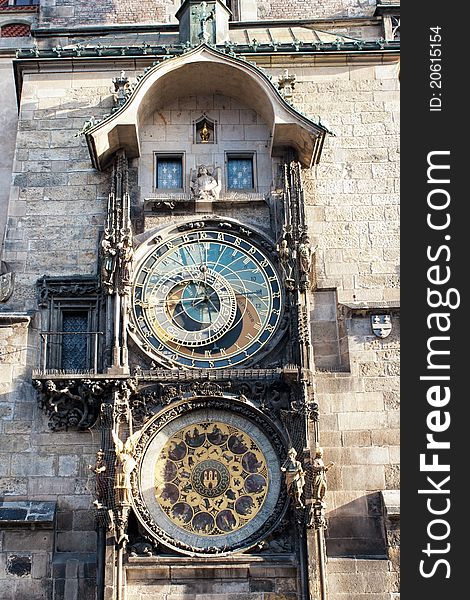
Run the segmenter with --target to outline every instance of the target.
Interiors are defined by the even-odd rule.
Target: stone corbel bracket
[[[48,426],[51,431],[55,431],[72,429],[80,431],[86,430],[92,426],[99,417],[101,404],[110,398],[110,394],[116,384],[116,380],[92,378],[69,378],[57,377],[53,378],[37,377],[33,374],[32,383],[38,394],[38,403],[49,419]]]

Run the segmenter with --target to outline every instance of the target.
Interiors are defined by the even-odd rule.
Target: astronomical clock
[[[137,520],[143,532],[167,548],[192,555],[223,554],[251,549],[272,533],[287,510],[288,501],[281,470],[288,446],[287,433],[281,423],[269,417],[270,393],[281,402],[283,385],[279,377],[280,367],[251,369],[267,358],[286,335],[286,294],[274,247],[266,235],[235,220],[213,217],[164,227],[138,246],[135,256],[135,269],[130,295],[129,332],[134,344],[154,366],[153,371],[158,378],[158,364],[173,373],[174,383],[149,385],[142,392],[149,397],[163,391],[162,408],[144,426],[135,450],[138,464],[132,475],[133,493]],[[257,401],[252,397],[256,388]]]
[[[283,288],[280,277],[272,260],[257,241],[255,232],[247,230],[244,237],[232,223],[222,223],[216,228],[209,222],[207,226],[195,231],[180,232],[176,229],[165,234],[160,242],[147,244],[138,267],[132,291],[132,313],[136,336],[148,354],[161,357],[182,368],[209,369],[230,368],[255,359],[270,349],[272,340],[278,330],[284,306]]]
[[[61,360],[54,379],[36,381],[43,408],[49,413],[51,428],[94,429],[100,443],[94,468],[98,535],[98,572],[106,600],[122,600],[144,569],[149,581],[162,565],[215,565],[222,570],[243,563],[249,568],[262,562],[268,577],[276,580],[279,565],[287,567],[298,600],[320,597],[321,561],[308,558],[324,551],[324,481],[320,454],[314,462],[309,443],[318,444],[317,407],[314,398],[309,296],[314,283],[314,252],[306,226],[302,169],[318,162],[327,129],[294,110],[260,68],[232,54],[203,44],[148,67],[131,87],[124,74],[112,81],[123,92],[112,114],[88,125],[85,134],[93,165],[110,177],[107,212],[99,239],[98,276],[84,283],[41,281],[41,299],[52,324],[82,315],[92,330],[92,344],[83,341],[81,370],[63,379],[64,357],[73,364],[79,348],[67,331],[45,358]],[[195,106],[178,114],[178,139],[171,140],[173,123],[166,123],[168,138],[152,129],[162,114],[177,115],[173,92]],[[235,111],[240,125],[223,128],[219,123],[232,118]],[[69,306],[70,291],[80,296]],[[315,530],[309,543],[307,529]],[[204,108],[206,102],[221,109]]]

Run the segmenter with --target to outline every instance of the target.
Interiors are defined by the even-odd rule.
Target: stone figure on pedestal
[[[288,451],[288,455],[281,467],[281,471],[285,473],[285,479],[289,495],[293,498],[296,508],[304,508],[304,504],[301,499],[301,498],[305,484],[305,472],[300,461],[296,460],[297,452],[292,446]]]
[[[191,190],[192,194],[196,200],[218,200],[221,189],[221,184],[220,169],[215,167],[210,174],[208,166],[200,165],[197,170],[197,173],[191,177]]]
[[[96,498],[93,503],[96,509],[107,508],[105,507],[107,489],[106,472],[107,468],[104,456],[104,452],[101,448],[96,454],[96,461],[95,466],[89,465],[89,467],[95,474],[95,480]]]
[[[331,462],[327,465],[324,464],[323,458],[323,449],[318,446],[315,453],[315,457],[312,462],[313,480],[312,489],[313,487],[313,496],[314,502],[322,503],[327,490],[327,483],[326,472],[335,464]]]
[[[131,483],[130,476],[137,463],[134,457],[135,448],[135,444],[141,432],[140,430],[130,435],[124,443],[119,438],[116,432],[112,430],[112,436],[115,446],[116,457],[115,470],[115,482],[114,486],[116,503],[120,505],[131,505]]]

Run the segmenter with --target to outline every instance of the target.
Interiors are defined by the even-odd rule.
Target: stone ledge
[[[52,529],[55,517],[56,507],[56,502],[52,501],[4,501],[0,503],[0,528],[35,528]]]
[[[21,323],[29,323],[32,317],[31,313],[25,312],[4,312],[0,311],[0,328],[4,327],[8,327],[14,324]]]
[[[397,521],[400,519],[400,490],[382,490],[381,493],[383,505],[384,516],[389,518],[390,520]]]
[[[400,302],[394,301],[370,301],[366,302],[358,302],[340,303],[339,307],[343,312],[346,317],[351,315],[366,316],[370,313],[377,310],[399,312],[400,308]]]

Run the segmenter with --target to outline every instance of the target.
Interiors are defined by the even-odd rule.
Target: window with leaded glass
[[[62,348],[61,367],[66,371],[83,371],[89,368],[88,350],[87,346],[88,330],[88,311],[64,311],[62,314],[62,328],[63,332],[62,341]]]
[[[183,160],[182,155],[156,155],[156,189],[181,190],[183,187]]]
[[[227,188],[234,190],[254,190],[254,175],[253,156],[227,155]]]
[[[38,304],[41,310],[40,353],[39,360],[40,370],[60,370],[71,373],[84,372],[100,372],[103,366],[111,364],[110,347],[106,348],[105,335],[105,316],[101,289],[95,276],[72,276],[54,277],[44,276],[37,282],[38,294]]]

